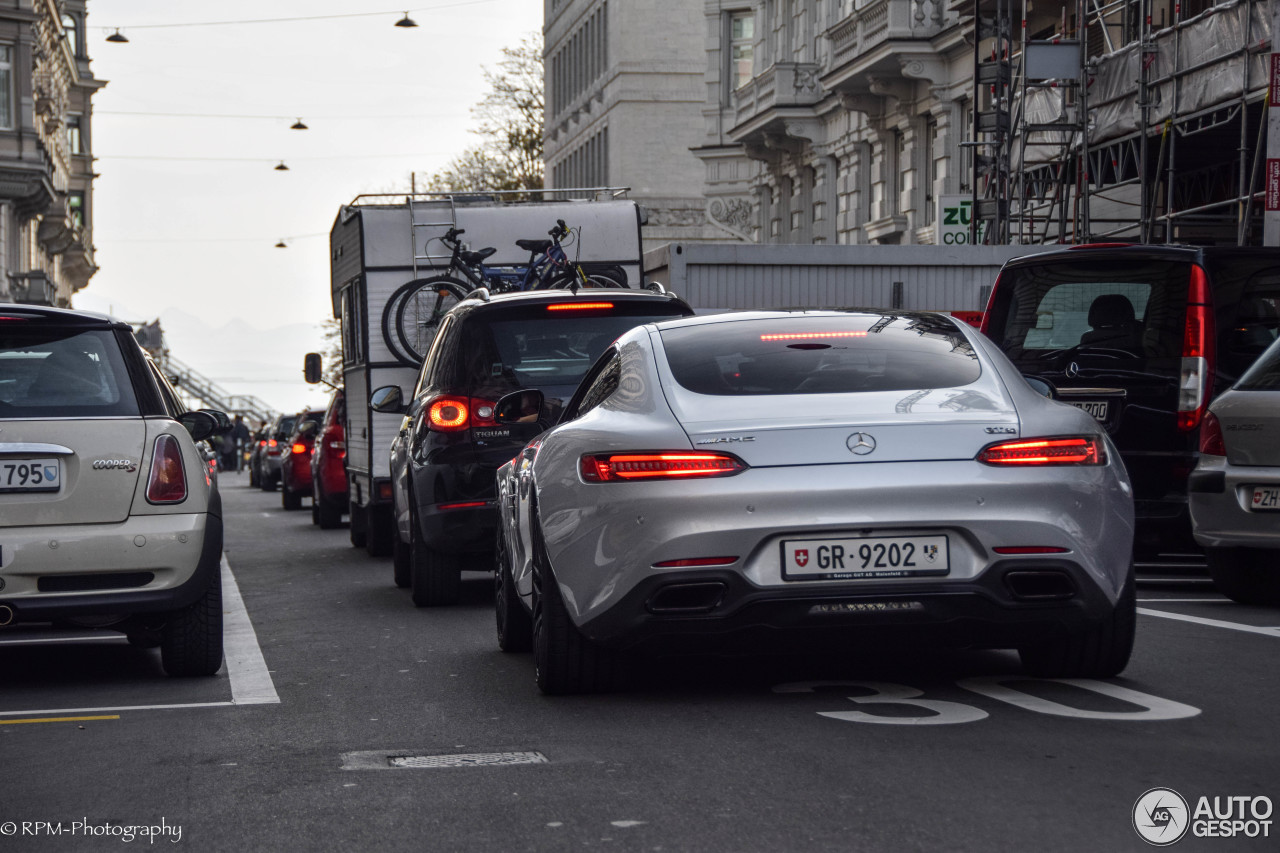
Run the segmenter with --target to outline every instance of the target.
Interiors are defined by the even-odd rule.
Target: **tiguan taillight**
[[[494,402],[489,400],[459,396],[445,395],[434,399],[427,407],[427,418],[430,429],[440,432],[459,432],[472,427],[494,426]]]
[[[1198,265],[1192,265],[1191,269],[1178,394],[1177,415],[1177,429],[1184,432],[1192,431],[1199,427],[1205,411],[1213,381],[1215,341],[1212,302],[1207,273]]]
[[[187,486],[183,462],[179,443],[173,435],[159,435],[155,442],[146,495],[148,502],[155,504],[173,504],[183,502],[187,495]]]
[[[728,454],[692,451],[670,451],[583,455],[580,460],[580,473],[585,482],[608,482],[707,478],[736,475],[748,467],[735,457]]]
[[[1203,418],[1200,435],[1199,450],[1201,454],[1226,457],[1226,452],[1224,438],[1220,422],[1212,412],[1206,412]]]
[[[1106,463],[1106,455],[1102,442],[1096,437],[1084,436],[1007,441],[989,445],[978,454],[977,461],[993,466],[1019,467],[1078,465],[1101,465]]]

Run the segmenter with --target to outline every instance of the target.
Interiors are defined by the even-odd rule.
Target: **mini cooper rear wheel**
[[[529,652],[533,645],[533,627],[530,615],[521,604],[511,575],[505,539],[500,532],[495,545],[495,614],[498,645],[502,651],[510,653]]]
[[[161,632],[160,643],[162,667],[171,676],[210,676],[218,673],[223,661],[223,644],[222,595],[220,570],[215,567],[205,591],[197,601],[185,608],[171,613]]]
[[[412,601],[418,607],[450,605],[456,603],[459,597],[461,582],[461,571],[459,562],[456,556],[439,551],[427,545],[422,539],[415,517],[411,523],[410,564]]]
[[[1253,605],[1270,605],[1280,603],[1280,569],[1275,564],[1280,552],[1250,548],[1212,548],[1206,550],[1209,572],[1218,590],[1236,602]]]
[[[1132,651],[1136,621],[1136,597],[1132,570],[1112,613],[1105,619],[1083,632],[1023,646],[1018,649],[1024,669],[1031,675],[1049,678],[1105,678],[1117,675],[1126,667]]]

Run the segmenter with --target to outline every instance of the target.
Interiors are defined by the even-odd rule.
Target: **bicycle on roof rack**
[[[583,264],[569,258],[563,247],[579,243],[580,229],[571,229],[560,219],[556,224],[548,233],[550,239],[516,239],[515,244],[530,253],[529,262],[520,265],[488,266],[483,262],[497,251],[493,246],[471,252],[459,238],[466,231],[452,226],[438,239],[451,249],[450,260],[442,273],[409,282],[396,290],[388,301],[382,316],[383,335],[393,353],[406,362],[422,362],[445,314],[476,289],[483,288],[494,294],[542,289],[628,287],[626,272],[621,266],[610,264]]]

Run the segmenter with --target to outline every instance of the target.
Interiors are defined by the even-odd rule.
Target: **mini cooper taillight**
[[[994,466],[1019,467],[1078,465],[1101,465],[1106,463],[1105,451],[1101,441],[1096,437],[1084,436],[1010,441],[989,445],[978,454],[977,461]]]
[[[148,502],[155,504],[173,504],[183,502],[187,495],[187,486],[180,446],[175,436],[165,434],[158,436],[155,442],[146,495]]]
[[[580,473],[585,482],[607,482],[655,480],[690,479],[731,476],[746,470],[746,464],[730,454],[692,451],[671,451],[584,455],[580,460]]]

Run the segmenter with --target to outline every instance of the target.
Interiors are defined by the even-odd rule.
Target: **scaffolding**
[[[975,38],[974,155],[974,241],[991,244],[1079,243],[1109,238],[1143,243],[1261,244],[1262,171],[1265,158],[1265,105],[1270,28],[1266,4],[1258,0],[1235,0],[1215,6],[1177,0],[1066,0],[1058,6],[1032,8],[1027,0],[975,0],[973,7]]]

